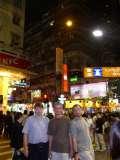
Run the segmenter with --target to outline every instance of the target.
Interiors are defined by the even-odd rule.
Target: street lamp
[[[66,24],[67,27],[72,27],[73,25],[73,21],[71,20],[67,20],[65,24]]]
[[[92,32],[92,33],[94,37],[98,37],[98,38],[103,36],[103,31],[99,29],[97,29]]]

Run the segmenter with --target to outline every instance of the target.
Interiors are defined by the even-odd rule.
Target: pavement
[[[10,146],[10,141],[9,140],[4,138],[0,138],[0,160],[11,160],[12,154],[12,148]]]
[[[4,138],[0,138],[0,160],[11,160],[12,154],[12,148],[10,146],[10,141],[8,139]],[[95,152],[95,160],[110,160],[109,155],[106,151],[102,152]]]

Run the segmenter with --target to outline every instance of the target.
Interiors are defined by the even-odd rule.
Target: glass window
[[[21,37],[15,33],[11,33],[11,46],[16,46],[20,45],[21,41]]]
[[[14,24],[19,26],[20,24],[21,17],[17,14],[15,12],[13,15],[13,20],[12,18],[13,24]]]

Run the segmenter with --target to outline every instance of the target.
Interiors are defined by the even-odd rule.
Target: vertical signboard
[[[68,82],[68,68],[67,64],[63,64],[63,85],[62,89],[63,87],[63,92],[68,92],[69,91]]]
[[[63,60],[63,49],[59,48],[56,48],[56,74],[62,74]]]

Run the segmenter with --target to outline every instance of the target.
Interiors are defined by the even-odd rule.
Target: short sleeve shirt
[[[78,150],[78,152],[83,151],[88,151],[92,149],[92,144],[89,132],[89,127],[87,123],[84,118],[76,118],[72,120],[70,124],[70,128],[69,132],[72,137],[76,138]]]
[[[69,151],[69,119],[68,119],[64,117],[63,118],[57,119],[55,118],[50,121],[48,129],[48,135],[54,136],[53,137],[52,146],[51,150],[55,152],[62,153],[68,153]]]
[[[34,115],[32,116],[30,116],[26,121],[22,132],[25,134],[28,134],[28,139],[29,143],[34,144],[40,143],[41,142],[46,143],[48,140],[47,130],[48,130],[49,119],[46,117],[41,117]]]

